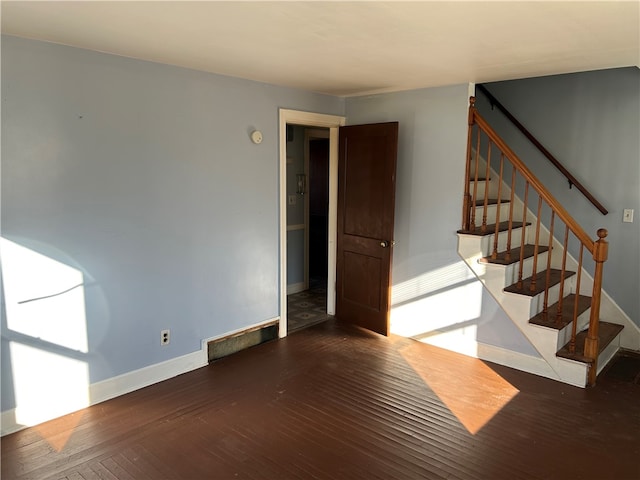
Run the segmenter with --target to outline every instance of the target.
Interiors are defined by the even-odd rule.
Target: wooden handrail
[[[472,107],[475,122],[485,133],[492,142],[509,158],[512,163],[522,175],[555,212],[558,217],[567,225],[574,234],[588,249],[592,254],[594,250],[594,242],[591,238],[582,228],[560,203],[543,185],[528,168],[524,163],[499,136],[498,137],[485,119],[480,116],[475,107]]]
[[[547,270],[544,282],[544,302],[542,312],[547,316],[551,270],[551,255],[553,248],[554,222],[556,218],[564,224],[564,238],[561,264],[559,272],[559,301],[556,308],[555,323],[560,325],[563,319],[564,280],[575,273],[566,270],[569,232],[571,232],[581,244],[579,257],[575,307],[572,314],[574,324],[572,330],[570,346],[571,355],[575,353],[575,342],[578,313],[577,307],[580,294],[580,282],[583,256],[582,252],[585,248],[591,253],[595,265],[593,280],[589,326],[582,355],[589,361],[588,385],[595,385],[599,347],[598,337],[603,270],[603,265],[607,258],[608,246],[606,229],[600,229],[597,233],[598,239],[594,241],[504,141],[478,112],[475,106],[475,97],[471,97],[468,122],[469,126],[462,222],[462,229],[459,233],[473,233],[476,228],[476,209],[482,209],[481,233],[487,230],[488,187],[485,183],[482,201],[478,200],[478,183],[489,181],[491,154],[494,149],[500,153],[500,164],[498,181],[498,199],[491,199],[492,205],[497,203],[494,230],[497,239],[501,224],[500,206],[502,202],[501,185],[503,178],[503,163],[506,159],[512,166],[510,194],[509,209],[506,249],[503,253],[505,259],[510,260],[511,250],[511,232],[513,228],[527,228],[528,193],[530,188],[534,190],[538,199],[535,239],[533,247],[533,275],[528,279],[530,292],[538,292],[536,283],[537,261],[540,239],[540,220],[543,200],[549,208],[551,213],[548,244]],[[524,179],[524,194],[522,220],[516,224],[513,220],[513,204],[517,173]],[[525,232],[520,235],[519,262],[516,268],[518,281],[509,288],[516,287],[514,293],[524,289],[525,282],[522,277],[524,269]],[[478,178],[481,138],[484,134],[487,140],[486,170],[484,178]],[[497,256],[497,240],[494,238],[494,253],[491,254],[494,260]],[[476,134],[476,146],[472,147],[474,130]],[[469,187],[473,182],[473,192]]]
[[[562,164],[518,121],[482,84],[475,85],[488,99],[492,106],[497,107],[525,136],[568,180],[570,188],[574,185],[603,215],[607,215],[608,211]]]

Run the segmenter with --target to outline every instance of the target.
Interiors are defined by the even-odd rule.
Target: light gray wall
[[[304,156],[304,144],[305,126],[293,125],[291,127],[293,131],[293,137],[292,141],[287,141],[287,195],[295,195],[296,199],[296,205],[291,205],[287,204],[287,225],[295,225],[304,224],[304,196],[297,195],[297,174],[305,173]],[[300,283],[304,281],[304,230],[293,230],[288,232],[287,237],[287,284],[291,285]]]
[[[396,243],[393,256],[392,325],[406,325],[417,336],[428,336],[437,331],[463,329],[475,329],[476,338],[479,342],[511,349],[530,355],[538,355],[534,349],[475,278],[457,254],[457,231],[460,227],[466,150],[468,90],[467,84],[363,97],[348,98],[346,104],[348,124],[356,124],[399,121],[399,140],[396,187],[395,236]]]
[[[287,162],[292,161],[287,164],[287,195],[296,195],[296,205],[287,205],[287,225],[304,224],[304,197],[296,194],[297,190],[297,174],[305,173],[304,156],[304,142],[305,126],[292,126],[293,132],[293,141],[287,141]]]
[[[287,232],[287,285],[295,285],[304,282],[304,230],[293,230]]]
[[[640,281],[640,171],[640,69],[633,67],[492,83],[486,85],[493,95],[610,211],[605,217],[575,188],[569,189],[567,181],[505,118],[496,108],[493,112],[482,94],[478,92],[478,108],[480,112],[551,191],[555,196],[595,240],[598,227],[608,229],[609,257],[604,269],[604,288],[635,323],[640,325],[640,296],[637,289]],[[635,209],[634,223],[622,223],[622,217],[624,208]]]
[[[278,194],[278,107],[340,115],[344,114],[343,99],[72,48],[10,37],[2,37],[2,237],[78,269],[84,276],[88,352],[80,357],[87,362],[92,383],[199,350],[203,340],[278,316],[279,241]],[[14,407],[7,342],[18,337],[8,329],[3,307],[2,354],[2,411]],[[255,146],[248,137],[254,127],[263,131],[264,143]],[[160,347],[160,329],[172,329],[171,345]],[[65,328],[65,318],[57,319],[60,331]],[[3,283],[11,282],[4,271]]]

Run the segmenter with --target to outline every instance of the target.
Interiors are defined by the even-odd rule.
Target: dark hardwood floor
[[[2,438],[2,479],[303,479],[640,479],[640,385],[604,375],[595,388],[584,390],[462,356],[399,337],[386,338],[329,320],[281,339],[235,354],[209,366]]]

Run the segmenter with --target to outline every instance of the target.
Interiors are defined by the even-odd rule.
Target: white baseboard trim
[[[537,357],[509,350],[495,346],[481,343],[477,343],[477,358],[494,363],[519,370],[536,375],[554,379],[558,379],[557,375],[547,362],[541,357]]]
[[[24,428],[27,426],[17,424],[16,419],[15,408],[5,411],[0,414],[0,435],[3,436],[15,432]]]
[[[299,282],[299,283],[287,285],[287,295],[289,295],[301,292],[307,289],[305,287],[305,282]]]
[[[143,368],[102,381],[90,385],[90,399],[91,405],[99,403],[168,379],[205,366],[209,363],[205,352],[197,351],[192,353]]]
[[[134,391],[205,366],[208,364],[206,347],[204,351],[198,351],[120,375],[89,385],[89,402],[88,407],[102,402]],[[0,417],[0,435],[4,436],[31,426],[17,423],[16,418],[16,408],[1,412]]]
[[[89,385],[89,403],[84,408],[91,406],[177,376],[208,365],[208,342],[220,338],[278,323],[280,318],[277,317],[251,325],[201,341],[201,350],[123,374]],[[16,408],[0,412],[0,437],[32,426],[23,424],[17,422]],[[57,417],[53,417],[42,421],[52,420]],[[73,410],[65,413],[73,413]]]
[[[558,375],[543,357],[538,357],[510,350],[500,347],[478,342],[473,338],[463,335],[436,335],[422,339],[415,340],[459,353],[467,356],[494,363],[519,370],[536,375],[557,380]]]

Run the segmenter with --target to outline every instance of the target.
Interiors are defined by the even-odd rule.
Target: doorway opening
[[[306,293],[325,305],[312,303],[305,308],[316,305],[317,311],[309,310],[307,312],[328,315],[335,315],[336,247],[337,205],[338,128],[346,123],[344,117],[281,109],[280,114],[280,316],[279,337],[285,337],[289,331],[288,294]],[[293,153],[296,149],[289,149],[289,144],[295,143],[296,133],[302,145],[302,155]],[[302,258],[302,268],[296,268],[289,252],[298,251],[296,258]],[[324,167],[310,159],[312,154],[319,158],[328,153]],[[324,191],[325,199],[318,193],[317,183],[327,183]],[[301,315],[314,323],[323,319],[314,320],[309,315]],[[311,211],[315,212],[312,228]],[[322,179],[320,171],[324,171],[326,180]],[[292,330],[300,325],[292,322]],[[308,291],[310,286],[316,287],[313,292]],[[317,166],[319,171],[311,172]],[[316,143],[311,143],[315,140],[322,140]],[[319,208],[323,202],[325,207]]]
[[[287,129],[287,289],[288,334],[328,319],[327,308],[328,254],[329,198],[329,159],[330,147],[329,130],[288,124]]]

